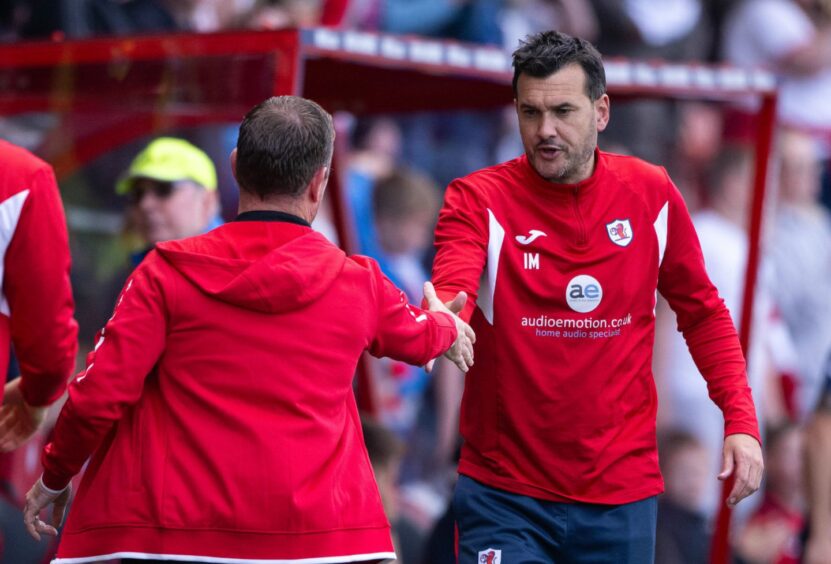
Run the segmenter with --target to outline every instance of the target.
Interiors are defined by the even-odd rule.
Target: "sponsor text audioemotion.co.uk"
[[[532,327],[536,329],[535,334],[540,337],[571,338],[589,338],[594,339],[620,336],[621,328],[631,324],[633,319],[630,313],[623,317],[610,319],[597,319],[590,317],[582,319],[577,319],[554,317],[543,315],[532,317],[521,317],[521,327]]]

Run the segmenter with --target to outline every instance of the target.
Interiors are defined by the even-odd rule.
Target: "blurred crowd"
[[[826,0],[0,0],[0,42],[184,31],[278,28],[315,25],[333,16],[342,28],[413,34],[501,46],[512,52],[521,38],[543,29],[556,29],[594,41],[605,57],[722,63],[771,69],[779,83],[778,123],[771,160],[748,371],[764,430],[768,469],[763,493],[740,507],[730,540],[740,561],[749,563],[799,562],[806,511],[803,449],[812,448],[803,431],[821,395],[823,374],[831,357],[831,2]],[[421,286],[429,278],[433,230],[444,188],[453,178],[521,154],[522,147],[508,99],[504,111],[336,117],[346,152],[337,162],[356,235],[356,251],[377,258],[385,272],[415,302],[421,301]],[[600,136],[601,150],[632,154],[666,167],[692,210],[710,275],[738,324],[742,311],[757,124],[753,100],[730,105],[668,100],[617,100],[613,95],[611,127]],[[439,363],[432,373],[382,358],[368,365],[377,417],[366,420],[366,438],[390,519],[395,525],[400,561],[409,564],[452,562],[452,510],[448,506],[459,439],[456,435],[463,374],[448,364]],[[665,304],[658,304],[655,375],[660,402],[659,445],[667,490],[661,501],[657,563],[704,563],[719,505],[723,418],[709,397]],[[126,178],[140,147],[126,149],[106,167],[110,174],[87,173],[94,192],[125,213],[111,239],[123,251],[89,257],[78,242],[84,235],[72,235],[81,337],[88,339],[104,321],[131,261],[139,260],[147,244],[200,232],[236,213],[222,186],[232,181],[225,161],[234,142],[223,129],[195,134],[172,132],[202,146],[218,168],[194,195],[151,185],[132,197],[116,199],[114,177]],[[201,210],[197,219],[193,215],[168,221],[190,221],[189,230],[150,233],[166,213]],[[15,128],[0,123],[0,134],[28,146],[27,139],[14,139]],[[334,238],[332,226],[324,215],[316,227]]]

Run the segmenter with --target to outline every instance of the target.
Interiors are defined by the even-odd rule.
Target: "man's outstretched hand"
[[[451,346],[443,355],[464,372],[467,372],[473,364],[473,345],[476,339],[475,334],[471,327],[458,316],[467,301],[467,295],[463,292],[459,292],[451,302],[445,304],[439,299],[431,282],[424,282],[424,295],[428,306],[428,310],[432,312],[441,312],[451,314],[455,320],[457,332],[457,338]],[[435,360],[431,360],[424,368],[429,372],[432,368]]]
[[[0,409],[0,452],[8,452],[19,447],[35,434],[43,424],[48,410],[48,406],[38,407],[27,404],[20,389],[20,376],[8,382],[5,386],[2,405]]]

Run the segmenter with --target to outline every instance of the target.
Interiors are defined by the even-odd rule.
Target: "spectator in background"
[[[308,26],[318,25],[323,1],[319,0],[257,0],[249,10],[243,14],[240,27],[255,29],[277,29],[289,27]]]
[[[22,26],[21,18],[27,15],[19,8],[17,0],[0,0],[0,42],[10,42],[18,40],[20,35],[20,31]]]
[[[380,179],[375,186],[372,195],[373,214],[378,244],[382,254],[379,259],[387,275],[413,299],[419,299],[424,282],[430,278],[424,265],[426,253],[430,250],[433,230],[440,202],[438,185],[428,177],[413,170],[399,167]]]
[[[380,420],[408,443],[409,449],[404,468],[403,480],[424,480],[438,474],[444,478],[443,470],[451,463],[451,457],[458,435],[458,411],[463,382],[462,375],[447,363],[439,363],[430,376],[423,369],[382,359],[375,370],[380,409]],[[416,303],[419,299],[422,286],[429,278],[425,257],[432,244],[432,236],[439,205],[439,188],[431,179],[410,169],[398,168],[377,182],[372,195],[373,213],[378,249],[377,259],[384,273]],[[433,403],[424,403],[426,397],[432,397]]]
[[[0,289],[0,374],[6,375],[10,352],[13,345],[20,372],[0,392],[0,451],[6,453],[17,448],[36,433],[45,421],[47,408],[61,397],[74,367],[77,348],[77,325],[73,318],[74,303],[69,279],[70,261],[66,223],[57,184],[51,167],[24,149],[0,140]],[[7,518],[12,512],[19,521],[18,509],[24,492],[12,491],[9,475],[2,475],[3,493],[15,496],[1,513],[3,533],[17,531],[8,527]],[[3,554],[7,562],[22,562],[32,557],[26,546],[16,541],[7,542]]]
[[[810,135],[786,130],[780,137],[781,165],[778,184],[779,198],[768,248],[773,274],[772,292],[774,301],[790,333],[798,355],[797,372],[796,408],[798,420],[803,421],[816,405],[821,389],[821,374],[827,351],[831,349],[831,277],[831,213],[819,203],[821,167],[817,143]]]
[[[803,431],[794,424],[788,423],[769,428],[765,436],[766,466],[767,470],[762,504],[739,532],[735,541],[735,552],[740,562],[748,564],[799,564],[801,551],[800,538],[804,523],[803,472]]]
[[[768,68],[779,77],[778,118],[783,125],[812,132],[824,139],[823,155],[827,157],[831,138],[831,79],[831,15],[828,3],[820,0],[743,0],[729,14],[723,30],[723,56],[726,61],[739,66]],[[738,112],[727,121],[732,127],[731,134],[738,137],[747,136],[755,127],[753,120],[755,113]]]
[[[342,24],[344,28],[353,29],[378,31],[380,24],[382,5],[382,0],[350,0],[347,4]]]
[[[409,564],[417,562],[417,554],[421,551],[422,537],[400,512],[399,472],[405,451],[404,445],[393,432],[379,422],[362,415],[361,420],[364,440],[386,515],[392,526],[392,536],[398,564]]]
[[[18,1],[20,34],[23,38],[49,38],[57,34],[74,39],[102,35],[129,35],[153,32],[171,32],[188,28],[177,21],[167,2],[163,0],[129,0],[116,2],[111,0],[35,0],[28,2]]]
[[[712,452],[692,435],[680,430],[667,430],[659,438],[659,455],[661,471],[664,477],[665,493],[659,498],[655,560],[659,564],[707,564],[710,544],[710,536],[707,518],[702,509],[705,493],[711,478]]]
[[[374,420],[362,414],[361,422],[364,441],[387,517],[394,526],[398,517],[398,505],[397,478],[404,451],[404,446],[394,433]]]
[[[493,162],[492,148],[485,143],[471,143],[471,139],[492,139],[496,137],[500,121],[500,113],[491,111],[458,111],[441,113],[434,112],[406,116],[399,119],[403,135],[403,153],[405,162],[421,170],[428,171],[442,186],[454,179]],[[414,34],[498,46],[503,42],[498,18],[505,0],[383,0],[379,6],[378,31],[399,34]]]
[[[225,177],[221,184],[213,162],[206,152],[185,139],[165,136],[149,140],[143,139],[99,160],[88,171],[91,187],[111,190],[116,196],[111,198],[113,210],[120,210],[123,218],[114,227],[95,255],[91,249],[89,239],[78,238],[74,243],[79,247],[73,250],[76,262],[88,276],[76,284],[82,347],[93,345],[95,335],[112,313],[112,307],[126,279],[154,245],[162,241],[198,235],[221,224],[219,185],[227,186],[226,201],[235,207],[236,193],[232,178]],[[214,155],[225,150],[218,131],[214,128],[210,133],[199,130],[184,132],[207,143],[217,142],[211,149]],[[232,149],[236,141],[236,133],[228,151]]]
[[[677,105],[679,119],[673,170],[673,177],[690,209],[697,210],[709,203],[708,194],[712,188],[712,166],[724,143],[724,128],[723,107],[709,103],[685,101]],[[752,179],[748,173],[747,181],[752,184]],[[746,189],[749,193],[752,187],[749,183]],[[742,207],[744,213],[749,207]]]
[[[391,175],[399,160],[402,147],[401,130],[394,120],[386,118],[365,118],[353,120],[350,152],[347,158],[347,168],[345,190],[357,238],[356,243],[358,252],[375,257],[381,256],[373,213],[373,198],[374,188],[379,179]]]
[[[387,277],[397,286],[403,289],[411,302],[418,302],[423,284],[430,279],[423,262],[425,254],[430,245],[438,207],[438,187],[427,178],[410,170],[397,169],[388,176],[379,180],[372,190],[373,216],[378,248],[372,254]],[[379,409],[379,420],[404,440],[412,440],[423,397],[429,384],[430,376],[423,369],[387,359],[379,359],[374,369],[376,398]]]
[[[116,182],[115,192],[126,199],[123,244],[130,254],[121,256],[121,261],[103,286],[103,296],[94,300],[80,296],[79,300],[89,304],[82,318],[82,345],[90,340],[109,318],[120,291],[130,274],[158,243],[200,235],[221,224],[218,186],[216,169],[212,160],[205,152],[186,140],[172,137],[159,137],[150,142],[138,152]]]
[[[312,0],[67,0],[3,0],[0,8],[12,15],[17,35],[28,38],[47,38],[59,34],[71,38],[82,38],[103,35],[129,35],[177,31],[214,32],[237,27],[269,28],[317,24],[321,2]]]
[[[501,44],[501,34],[498,23],[498,16],[504,0],[383,0],[381,4],[380,31],[398,34],[414,34],[472,42],[497,45]]]
[[[205,231],[218,216],[217,184],[215,168],[210,158],[204,152],[185,140],[166,137],[161,137],[148,144],[134,159],[116,186],[116,192],[127,197],[130,203],[133,223],[144,242],[151,245],[164,241],[192,236]]]
[[[136,264],[155,244],[165,241],[190,237],[200,234],[219,224],[218,214],[219,210],[216,172],[213,162],[204,152],[185,140],[161,136],[148,144],[133,160],[127,170],[116,185],[116,192],[128,198],[128,224],[134,228],[140,240],[140,252],[136,256]]]
[[[214,32],[237,27],[246,14],[254,8],[257,0],[162,0],[181,26],[187,29],[199,32]]]
[[[314,26],[320,23],[321,13],[326,0],[116,0],[0,0],[0,22],[0,41],[22,38],[49,38],[58,35],[70,38],[82,38],[103,35],[128,35],[171,32],[184,30],[205,33],[237,28],[270,29],[299,26]]]
[[[431,530],[428,534],[423,548],[421,564],[457,564],[456,552],[456,520],[452,497],[445,507],[443,514],[435,521]],[[458,464],[461,442],[461,438],[459,437],[453,459],[455,464]],[[452,480],[457,479],[457,474],[453,471]]]
[[[647,0],[592,0],[592,4],[598,16],[600,24],[600,36],[597,48],[603,48],[602,52],[610,56],[621,55],[642,58],[658,55],[671,60],[700,60],[706,57],[711,32],[703,0],[669,0],[658,3]]]
[[[658,2],[651,0],[592,0],[600,29],[597,47],[607,58],[621,56],[636,59],[658,59],[683,62],[704,60],[709,53],[712,36],[707,13],[701,0],[669,0]],[[601,137],[601,146],[616,144],[628,147],[634,155],[654,163],[672,163],[678,130],[677,102],[662,100],[635,100],[615,103],[615,118]]]
[[[401,148],[401,132],[395,121],[387,118],[358,119],[353,124],[351,138],[353,147],[348,157],[346,194],[357,236],[357,252],[375,258],[386,275],[406,292],[410,301],[419,301],[422,284],[429,279],[429,253],[439,200],[439,187],[427,176],[397,165]],[[400,479],[402,487],[403,509],[418,526],[429,527],[447,492],[446,473],[458,436],[458,411],[463,383],[461,374],[450,365],[440,361],[430,375],[422,369],[387,359],[370,361],[369,370],[378,409],[379,421],[393,431],[406,446]]]
[[[831,560],[831,351],[829,351],[824,368],[824,379],[823,390],[812,418],[807,427],[806,465],[807,469],[807,496],[809,508],[808,537],[804,552],[804,564],[828,564]]]
[[[590,41],[596,41],[599,32],[597,19],[590,0],[509,0],[504,3],[504,7],[500,16],[500,25],[503,37],[503,45],[506,50],[514,49],[518,41],[532,34],[549,29],[556,29],[567,34],[582,37]]]

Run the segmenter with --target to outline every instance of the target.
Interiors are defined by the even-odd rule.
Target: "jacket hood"
[[[157,244],[156,248],[159,254],[189,281],[205,293],[219,300],[246,309],[270,313],[292,311],[317,299],[329,289],[343,270],[346,258],[345,253],[318,233],[305,228],[283,224],[272,224],[255,228],[250,224],[228,224],[202,236]]]

